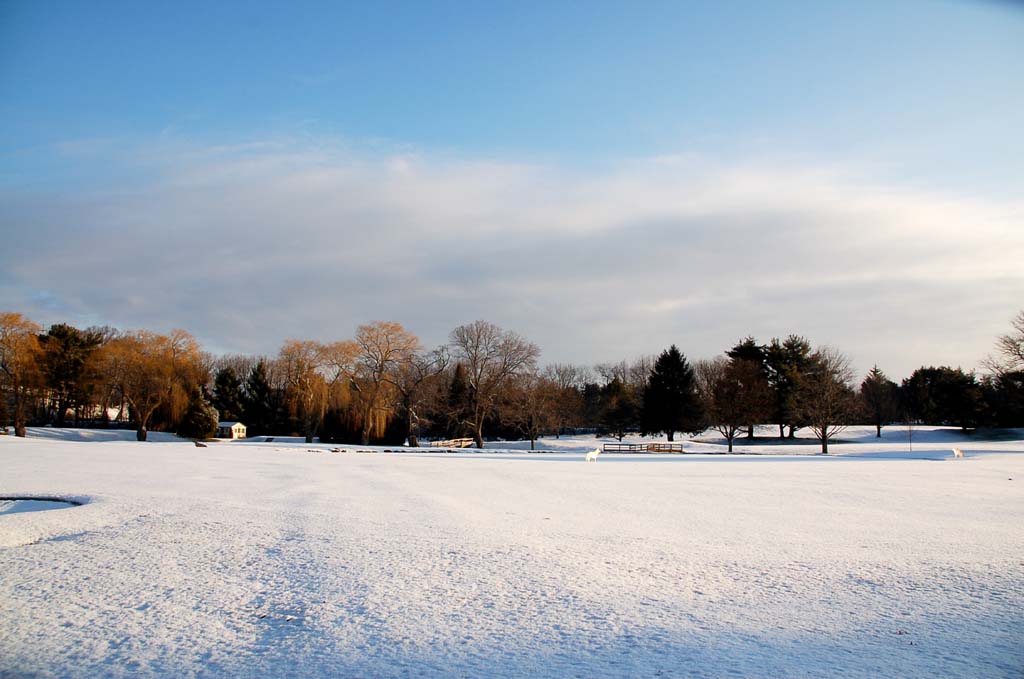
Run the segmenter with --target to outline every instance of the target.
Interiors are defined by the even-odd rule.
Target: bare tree
[[[858,404],[852,384],[853,372],[848,357],[831,347],[820,347],[809,357],[803,377],[796,391],[794,401],[794,411],[800,421],[806,421],[821,444],[823,454],[828,454],[828,442],[846,427],[857,412]]]
[[[544,371],[544,377],[552,383],[557,390],[559,395],[552,407],[552,414],[554,418],[553,425],[557,438],[565,427],[578,426],[583,421],[585,405],[584,394],[585,386],[592,376],[592,370],[586,366],[556,363],[547,366]]]
[[[511,379],[506,388],[502,411],[503,420],[513,425],[523,434],[528,437],[531,443],[531,450],[535,450],[535,442],[543,433],[555,428],[557,420],[557,405],[560,398],[560,389],[557,383],[534,370],[520,374]]]
[[[1024,369],[1024,310],[1021,310],[1011,322],[1014,332],[998,337],[996,347],[1002,358],[988,361],[998,374]]]
[[[642,393],[646,387],[652,370],[656,361],[656,357],[649,355],[643,355],[631,361],[623,360],[616,363],[600,363],[593,367],[605,385],[617,378],[621,383],[637,393]]]
[[[495,410],[500,393],[508,381],[519,374],[534,369],[540,352],[538,347],[515,333],[503,330],[490,322],[480,320],[455,328],[450,334],[450,342],[457,359],[464,365],[469,389],[466,425],[470,427],[477,447],[483,448],[483,425],[485,418]]]
[[[439,392],[439,385],[435,384],[435,389],[431,390],[430,386],[443,376],[449,364],[449,356],[447,347],[440,347],[428,353],[416,353],[406,362],[400,365],[394,377],[393,385],[398,392],[405,421],[408,443],[409,447],[419,447],[417,432],[420,420],[419,412],[428,394]]]
[[[38,335],[42,327],[18,313],[5,312],[0,314],[0,377],[5,388],[11,393],[14,406],[13,419],[15,435],[23,438],[26,434],[26,414],[27,406],[32,390],[38,385],[40,378],[39,362],[41,355],[41,350]],[[4,394],[0,391],[0,398],[5,398]]]
[[[720,357],[710,361],[704,360],[697,363],[696,370],[708,420],[710,426],[726,438],[729,452],[733,452],[734,440],[746,429],[748,425],[766,411],[770,402],[770,391],[760,365],[748,359],[728,359]]]

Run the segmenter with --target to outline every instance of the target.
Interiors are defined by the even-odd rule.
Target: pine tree
[[[468,417],[469,385],[465,367],[461,362],[455,365],[452,378],[448,388],[447,403],[448,435],[452,437],[457,437],[464,433],[467,427],[465,422]]]
[[[215,377],[213,398],[212,402],[219,412],[222,419],[226,421],[241,421],[244,410],[242,383],[234,369],[229,366],[218,371]]]
[[[242,414],[242,421],[247,425],[247,434],[251,436],[271,433],[275,418],[276,408],[273,390],[269,382],[265,362],[261,359],[253,368],[246,380],[243,393],[241,394]]]
[[[767,385],[768,374],[767,361],[767,347],[757,343],[753,336],[748,336],[725,353],[733,362],[742,361],[750,365],[756,366],[760,375]],[[754,438],[755,421],[751,421],[746,424],[748,440]],[[751,415],[756,418],[761,417],[764,413],[751,411]]]
[[[795,405],[795,397],[801,381],[807,371],[810,362],[811,348],[810,344],[804,337],[790,334],[782,343],[774,337],[766,350],[765,364],[767,369],[768,381],[774,392],[775,399],[774,410],[775,420],[779,427],[781,439],[785,436],[785,427],[789,426],[789,438],[794,438],[796,429],[803,425],[797,416]]]
[[[190,395],[187,408],[178,426],[178,434],[183,437],[201,440],[213,437],[217,430],[219,417],[218,412],[208,401],[201,387],[193,390]]]
[[[703,430],[704,419],[693,368],[676,346],[672,345],[657,358],[643,395],[643,407],[641,415],[642,430],[646,433],[665,433],[669,441],[673,441],[675,431],[697,434]]]
[[[892,381],[875,365],[860,385],[860,395],[865,408],[876,428],[876,437],[880,438],[882,427],[895,421],[899,414],[899,407],[898,386]]]
[[[66,412],[69,407],[74,407],[76,412],[85,398],[89,380],[88,363],[102,342],[102,335],[98,330],[92,329],[83,331],[63,323],[50,326],[49,332],[39,337],[43,352],[41,358],[41,367],[46,386],[50,391],[55,402],[55,424],[59,427],[64,426]]]

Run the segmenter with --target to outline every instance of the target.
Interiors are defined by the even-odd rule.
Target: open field
[[[413,677],[1022,676],[1024,668],[1024,439],[983,440],[929,428],[915,428],[912,453],[903,430],[892,427],[879,442],[868,428],[854,428],[823,458],[813,443],[739,445],[744,455],[603,455],[595,465],[582,461],[595,439],[543,440],[538,447],[559,453],[529,454],[521,442],[478,453],[329,452],[332,447],[287,440],[214,443],[203,449],[162,436],[145,445],[123,440],[125,433],[34,430],[26,441],[0,436],[0,496],[65,497],[86,503],[78,508],[0,515],[0,677],[192,676]],[[687,443],[687,449],[710,453],[725,449],[713,443]],[[953,445],[965,449],[966,459],[952,460]]]

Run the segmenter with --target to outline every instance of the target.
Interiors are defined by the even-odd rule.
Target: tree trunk
[[[795,430],[796,428],[790,424],[789,429],[788,439],[794,439],[795,437]]]
[[[148,432],[145,426],[141,426],[136,430],[136,435],[137,441],[142,442],[147,441]]]
[[[780,435],[779,436],[780,440],[785,438],[785,427],[784,423],[780,423],[779,426]]]
[[[405,406],[406,418],[406,426],[408,445],[410,447],[419,447],[418,439],[414,431],[414,422],[415,414],[411,407],[406,402]]]
[[[730,437],[727,439],[728,443],[728,453],[732,453],[733,451],[733,438],[735,437]]]
[[[475,445],[478,449],[482,449],[484,446],[482,435],[482,419],[474,425],[474,431],[473,436]]]
[[[753,439],[754,437],[754,425],[750,423],[747,427],[747,438],[749,439]]]
[[[27,435],[24,411],[24,397],[15,389],[14,415],[13,422],[15,436],[24,438]],[[4,397],[0,394],[0,398]]]
[[[877,438],[881,438],[881,428],[882,428],[881,424],[876,424],[876,428],[877,432],[876,436]]]
[[[668,431],[667,434],[667,441],[672,442],[674,441],[674,431]]]
[[[535,450],[535,438],[531,437],[531,451]]]
[[[828,437],[823,436],[821,441],[822,447],[822,454],[828,454]]]

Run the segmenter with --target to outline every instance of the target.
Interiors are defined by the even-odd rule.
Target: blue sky
[[[385,311],[435,342],[449,329],[479,314],[538,339],[550,360],[613,360],[619,351],[650,354],[672,340],[694,355],[711,355],[743,336],[801,332],[845,348],[863,365],[891,362],[893,373],[931,362],[975,364],[1024,302],[1022,279],[1009,260],[1022,254],[1020,190],[1024,183],[1024,7],[1015,3],[922,0],[902,2],[390,3],[0,3],[0,211],[0,236],[24,250],[4,253],[0,289],[7,304],[40,320],[183,326],[220,351],[273,351],[283,337],[345,332]],[[184,301],[162,304],[163,314],[131,312],[154,266],[133,272],[113,247],[106,262],[98,254],[81,280],[58,281],[52,268],[87,244],[117,237],[180,262],[204,242],[258,242],[280,254],[297,227],[340,258],[314,263],[300,247],[270,270],[291,272],[277,284],[295,293],[276,302],[315,298],[288,331],[219,323],[215,309]],[[523,276],[479,269],[491,300],[468,301],[458,284],[421,298],[396,291],[383,297],[360,289],[327,325],[314,309],[338,297],[318,297],[315,280],[352,288],[352,281],[332,278],[338,265],[358,269],[348,246],[383,230],[423,254],[404,290],[467,279],[465,266],[437,267],[432,237],[448,220],[450,245],[487,230],[494,238],[460,257],[503,262],[513,251],[523,261]],[[575,307],[609,282],[572,273],[577,253],[597,248],[596,242],[645,262],[672,255],[704,275],[700,281],[675,275],[618,281],[619,305],[663,289],[665,302],[646,315],[609,310],[565,318],[556,308]],[[872,339],[885,324],[873,317],[869,332],[849,320],[857,299],[870,292],[892,300],[875,308],[889,318],[937,314],[950,304],[971,323],[962,345],[929,337],[943,326],[927,323],[902,351]],[[870,215],[877,233],[842,281],[824,280],[807,263],[845,255],[814,247],[814,242],[858,242],[857,215]],[[192,262],[193,292],[221,301],[252,286],[244,270],[226,277],[213,260]],[[735,253],[729,224],[764,239],[779,276]],[[959,289],[927,276],[924,255],[940,268],[996,258],[986,271],[955,274]],[[779,298],[764,283],[803,272],[809,275]],[[98,267],[128,270],[113,286],[95,283],[88,272]],[[613,328],[641,320],[656,329],[643,338],[626,338]],[[802,306],[833,303],[836,317],[825,323]],[[560,340],[583,325],[593,336],[582,344]],[[1000,242],[995,251],[980,250],[969,232]],[[944,222],[931,239],[921,222],[936,215]],[[571,271],[531,288],[551,267]],[[252,260],[267,252],[242,245],[238,256]],[[791,310],[784,314],[756,312],[776,304]],[[337,205],[336,194],[360,198]],[[239,316],[258,313],[255,300]]]

